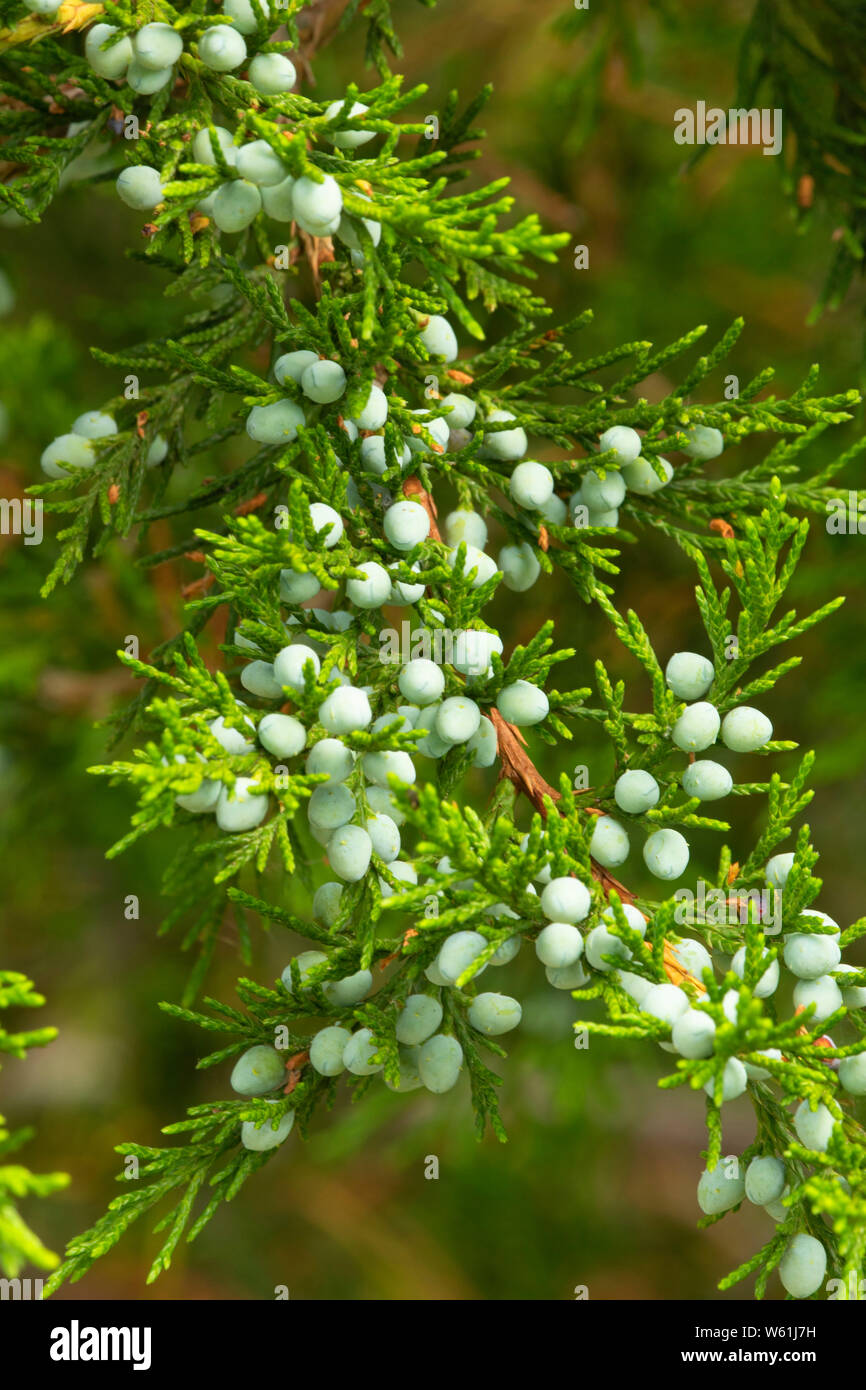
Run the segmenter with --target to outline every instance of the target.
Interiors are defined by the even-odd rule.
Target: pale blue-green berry
[[[368,561],[355,566],[364,578],[352,578],[347,581],[346,592],[348,599],[358,607],[365,609],[377,608],[388,601],[391,587],[391,581],[387,570],[376,561]]]
[[[602,453],[613,451],[614,455],[614,462],[619,465],[630,463],[639,457],[642,443],[640,435],[633,429],[627,426],[613,426],[602,434],[599,441],[599,448]]]
[[[370,387],[366,402],[361,411],[353,417],[353,422],[360,431],[377,430],[382,428],[386,421],[388,413],[388,403],[386,395],[377,384],[373,383]]]
[[[540,463],[528,460],[518,464],[513,471],[509,484],[509,491],[513,500],[518,506],[529,509],[536,509],[543,505],[553,493],[554,479],[550,470]]]
[[[345,1046],[343,1053],[343,1061],[346,1068],[357,1075],[370,1075],[381,1071],[384,1064],[373,1060],[379,1050],[379,1046],[369,1028],[361,1028],[351,1035]]]
[[[219,827],[226,832],[235,833],[247,831],[256,827],[264,820],[268,809],[268,796],[260,790],[254,779],[241,777],[236,779],[231,790],[223,785],[216,805],[216,820]]]
[[[744,706],[733,710],[724,717],[721,727],[721,737],[724,744],[734,752],[752,752],[762,747],[772,738],[773,730],[772,723],[762,712],[750,707]]]
[[[713,1170],[704,1170],[700,1177],[697,1192],[698,1205],[706,1215],[718,1215],[738,1205],[743,1199],[745,1192],[745,1179],[736,1165],[736,1175],[728,1177],[726,1162],[722,1159]]]
[[[385,787],[377,787],[377,785],[368,785],[366,792],[369,809],[386,816],[390,816],[396,826],[401,826],[406,819],[406,813],[396,802],[392,792]]]
[[[866,1052],[862,1052],[840,1060],[838,1073],[840,1084],[848,1093],[859,1096],[866,1095]]]
[[[616,973],[616,980],[620,986],[639,1007],[653,986],[651,981],[626,970],[619,969]]]
[[[784,1205],[784,1200],[788,1195],[790,1191],[790,1187],[787,1183],[779,1199],[766,1204],[764,1209],[771,1218],[778,1224],[784,1222],[790,1213],[790,1209]]]
[[[280,355],[275,361],[273,367],[273,374],[278,384],[283,384],[290,379],[299,384],[305,370],[313,363],[319,360],[318,355],[314,352],[307,350],[299,350]]]
[[[183,53],[183,40],[180,34],[167,23],[153,22],[143,26],[134,37],[133,44],[135,57],[139,64],[151,70],[158,70],[173,66]]]
[[[833,935],[814,933],[793,933],[786,937],[783,953],[785,963],[791,973],[801,979],[814,980],[829,974],[838,967],[841,956],[841,949],[837,938]]]
[[[289,569],[280,570],[279,586],[280,598],[282,602],[290,604],[300,604],[317,594],[321,587],[321,583],[313,573],[309,572],[300,573]]]
[[[415,584],[402,580],[393,580],[388,602],[401,606],[408,606],[417,602],[424,594],[426,587],[424,582]],[[420,564],[416,562],[411,565],[412,572],[420,573]],[[401,562],[396,562],[388,566],[389,570],[394,570],[398,568]]]
[[[332,403],[340,398],[344,393],[346,385],[346,373],[340,364],[332,360],[317,360],[305,369],[301,379],[301,385],[305,395],[315,402],[322,404]]]
[[[216,806],[222,786],[220,782],[204,779],[196,791],[188,794],[180,794],[175,797],[176,804],[183,809],[191,813],[200,814],[212,812]]]
[[[358,728],[367,728],[373,715],[367,693],[354,685],[339,685],[318,708],[318,721],[327,729],[329,734],[352,734]]]
[[[364,755],[363,761],[365,777],[379,787],[389,787],[389,776],[394,776],[405,785],[412,785],[416,779],[416,769],[409,754],[402,750],[385,750]]]
[[[240,729],[226,725],[224,718],[220,716],[209,724],[209,730],[224,750],[231,755],[243,755],[253,751],[254,745]],[[252,722],[248,717],[245,721],[251,732],[254,732]]]
[[[342,193],[339,185],[331,175],[325,175],[320,182],[305,176],[296,181],[293,191],[293,203],[295,218],[303,229],[312,235],[330,234],[330,229],[336,230],[343,206]]]
[[[643,937],[646,932],[648,923],[642,912],[635,906],[629,903],[625,903],[620,906],[620,910],[630,928],[636,931]],[[617,918],[615,910],[612,905],[604,909],[600,916],[603,922],[616,922]]]
[[[419,657],[411,660],[404,665],[398,678],[398,685],[401,692],[407,700],[420,706],[428,706],[438,701],[444,691],[445,679],[441,668],[427,658]]]
[[[630,846],[628,834],[622,825],[612,817],[605,815],[595,818],[589,849],[591,856],[604,867],[616,867],[622,864],[628,856]]]
[[[476,512],[463,509],[459,509],[447,514],[443,527],[443,535],[448,544],[456,548],[463,541],[477,549],[483,550],[487,540],[487,526],[482,516]]]
[[[476,412],[476,403],[466,396],[460,393],[448,393],[440,402],[440,408],[446,408],[448,412],[445,417],[449,430],[466,429],[473,423]]]
[[[198,42],[198,57],[208,67],[217,72],[228,72],[238,67],[245,61],[247,54],[246,44],[240,33],[230,26],[220,25],[211,27],[205,30]]]
[[[339,1007],[348,1007],[363,1000],[369,993],[372,987],[372,973],[367,969],[360,969],[351,975],[335,981],[325,981],[322,987],[325,995],[332,1004]]]
[[[552,987],[561,990],[573,990],[582,987],[590,982],[590,975],[585,969],[582,961],[578,961],[569,966],[561,967],[545,967],[545,975],[548,982]]]
[[[429,418],[430,413],[427,408],[420,408],[410,411],[412,415],[421,417],[420,423],[423,428],[434,440],[440,447],[440,451],[444,451],[449,442],[450,433],[449,426],[443,417],[437,417]],[[430,448],[419,432],[416,436],[414,432],[406,441],[411,453],[430,454]]]
[[[490,669],[492,653],[501,655],[504,649],[502,641],[498,634],[479,629],[460,630],[456,633],[453,645],[452,664],[456,670],[463,674],[473,676],[483,675]]]
[[[263,699],[279,699],[282,695],[282,684],[275,678],[273,664],[260,660],[253,660],[240,673],[241,684],[252,694]]]
[[[396,1083],[387,1077],[383,1078],[388,1089],[396,1093],[404,1093],[413,1091],[421,1088],[423,1084],[418,1071],[418,1057],[420,1049],[418,1046],[405,1047],[401,1045],[398,1049],[399,1061],[399,1079]]]
[[[683,447],[683,452],[695,459],[701,461],[708,461],[717,457],[724,451],[724,437],[718,429],[700,425],[696,425],[684,431],[688,436],[688,441]]]
[[[300,953],[295,960],[300,976],[301,988],[305,987],[309,976],[317,967],[326,963],[328,959],[327,955],[321,951],[311,950]],[[287,991],[291,994],[293,990],[291,963],[284,968],[281,977],[282,982]]]
[[[580,880],[567,876],[552,879],[543,889],[540,900],[542,911],[549,921],[574,924],[583,921],[589,913],[592,901],[590,891]]]
[[[224,0],[223,12],[232,22],[233,27],[246,36],[255,33],[257,29],[257,17],[249,0]],[[270,8],[268,0],[263,0],[262,7],[267,17]]]
[[[722,765],[710,759],[700,759],[688,765],[682,776],[682,786],[688,796],[697,798],[702,801],[713,801],[723,798],[729,794],[733,785],[733,780],[729,771]]]
[[[518,425],[513,428],[500,430],[485,434],[482,452],[485,457],[503,461],[515,461],[527,452],[527,437],[524,429]],[[513,413],[505,410],[495,409],[488,414],[485,425],[498,425],[515,419]]]
[[[350,789],[342,782],[328,783],[317,785],[313,790],[308,803],[308,817],[311,823],[316,825],[320,828],[334,830],[348,823],[355,813],[356,805],[354,796]]]
[[[309,1049],[310,1064],[317,1073],[326,1076],[337,1076],[345,1070],[344,1053],[352,1035],[350,1030],[333,1024],[322,1029],[313,1036]]]
[[[793,866],[795,856],[793,852],[774,855],[766,864],[765,873],[768,884],[777,889],[784,888],[790,871]]]
[[[671,983],[662,983],[651,986],[644,997],[640,1007],[644,1011],[671,1027],[689,1007],[689,999],[683,991]]]
[[[397,713],[404,719],[406,728],[412,728],[417,727],[418,719],[421,713],[421,709],[418,705],[408,703],[397,706]]]
[[[369,867],[372,850],[372,842],[370,836],[362,827],[354,825],[345,825],[334,832],[327,844],[328,859],[331,867],[338,877],[347,882],[356,882],[362,878]]]
[[[617,526],[619,516],[618,509],[599,510],[589,509],[587,526],[592,527],[599,527],[612,528]]]
[[[124,36],[109,48],[102,49],[101,45],[118,31],[116,26],[102,23],[93,26],[88,32],[85,42],[85,55],[90,66],[96,74],[108,80],[119,78],[125,73],[133,57],[133,48],[131,38]]]
[[[471,1026],[486,1036],[499,1036],[512,1030],[519,1025],[522,1015],[521,1004],[513,997],[493,992],[478,994],[468,1008],[468,1018]]]
[[[700,701],[688,706],[673,726],[671,736],[675,745],[684,751],[691,752],[703,751],[715,742],[719,732],[721,721],[718,712],[710,702]]]
[[[382,862],[389,863],[398,858],[401,845],[401,839],[399,829],[390,816],[384,813],[374,813],[367,818],[364,823],[366,829],[371,838],[373,851]]]
[[[213,206],[213,220],[221,231],[228,233],[236,233],[247,227],[261,210],[262,203],[261,194],[258,187],[250,181],[240,179],[222,184],[215,194]],[[267,411],[274,412],[288,404],[301,418],[295,418],[294,425],[303,423],[303,415],[299,408],[290,402],[279,402],[275,405],[264,407],[254,407],[247,421],[247,429],[253,438],[259,437],[250,430],[250,420],[257,419]],[[282,439],[284,435],[282,430],[277,438]],[[294,439],[297,428],[289,437]],[[278,442],[270,439],[263,442]]]
[[[723,1070],[721,1102],[725,1103],[741,1096],[746,1090],[748,1083],[748,1076],[742,1063],[737,1057],[730,1057],[726,1062]],[[704,1084],[704,1090],[711,1099],[715,1098],[716,1077],[712,1077]]]
[[[288,171],[279,157],[265,140],[259,139],[245,144],[239,147],[236,154],[236,167],[240,176],[259,187],[277,186],[287,177]]]
[[[337,545],[342,538],[344,529],[342,520],[337,511],[326,503],[314,502],[309,506],[309,514],[316,534],[324,533],[322,537],[326,549],[330,549]]]
[[[435,1033],[441,1022],[443,1015],[443,1007],[437,998],[426,994],[412,994],[407,997],[404,1007],[398,1018],[395,1031],[398,1042],[408,1045],[416,1045],[424,1042]]]
[[[136,210],[152,210],[163,201],[163,191],[159,170],[151,166],[143,165],[133,165],[122,170],[116,181],[116,189],[119,196],[126,205]]]
[[[815,1005],[814,1019],[822,1022],[843,1005],[842,994],[835,980],[829,974],[811,980],[798,980],[793,992],[793,1001],[796,1008],[806,1008]]]
[[[550,498],[538,509],[541,516],[546,522],[555,525],[563,525],[567,523],[568,515],[568,508],[566,502],[556,494],[552,494]]]
[[[632,814],[642,814],[656,805],[660,796],[660,790],[656,779],[647,771],[640,769],[629,769],[622,773],[616,781],[614,789],[614,799],[622,811]]]
[[[604,973],[614,968],[614,964],[606,957],[614,957],[617,962],[631,960],[632,952],[619,937],[608,931],[606,927],[600,923],[589,932],[586,941],[586,958],[593,968]]]
[[[216,191],[213,191],[201,199],[195,206],[195,210],[204,216],[212,219],[216,196]]]
[[[284,1142],[293,1128],[295,1117],[295,1110],[288,1110],[280,1119],[276,1128],[268,1118],[262,1123],[255,1121],[244,1121],[241,1126],[241,1143],[248,1151],[261,1152],[276,1148]],[[269,1104],[277,1104],[275,1100]]]
[[[674,475],[674,468],[665,458],[660,458],[656,461],[661,465],[663,477],[659,476],[652,464],[647,458],[639,457],[622,466],[622,474],[628,490],[640,496],[649,496],[665,487]]]
[[[768,1155],[753,1158],[747,1168],[745,1176],[745,1195],[752,1204],[764,1206],[779,1199],[785,1187],[786,1172],[784,1163],[777,1157]]]
[[[654,876],[664,880],[672,880],[678,878],[684,871],[689,861],[689,845],[684,836],[678,831],[671,829],[661,829],[648,837],[643,849],[643,857],[647,867]]]
[[[861,1008],[866,1006],[866,986],[858,985],[846,985],[845,979],[837,980],[841,990],[843,1001],[849,1009]],[[857,974],[859,967],[844,963],[840,963],[836,968],[836,974],[843,973],[847,975],[852,973]]]
[[[260,93],[266,95],[276,95],[291,91],[297,83],[297,73],[294,65],[285,55],[274,53],[263,53],[257,55],[250,64],[248,72],[248,79],[253,87]]]
[[[754,995],[759,998],[770,997],[776,990],[779,984],[780,972],[778,960],[774,960],[763,973],[758,982],[753,988]],[[731,969],[740,979],[744,978],[746,955],[746,946],[738,948],[731,961]],[[762,951],[762,958],[767,956],[768,952],[766,948]]]
[[[799,1139],[803,1146],[814,1151],[824,1152],[827,1148],[836,1122],[830,1110],[820,1102],[816,1110],[812,1110],[808,1101],[804,1100],[800,1104],[794,1114],[794,1128]]]
[[[405,861],[395,860],[387,865],[388,872],[401,883],[416,885],[418,877],[415,866]],[[396,890],[379,875],[378,882],[382,897],[387,898],[393,895]]]
[[[456,1084],[463,1062],[463,1050],[456,1038],[438,1033],[421,1045],[418,1056],[418,1071],[425,1089],[437,1094],[447,1092]]]
[[[408,500],[402,500],[391,505],[385,513],[383,523],[385,536],[394,548],[401,551],[408,551],[428,538],[430,527],[430,517],[425,508],[418,503]]]
[[[339,881],[330,881],[321,885],[316,891],[313,898],[312,909],[314,918],[330,927],[336,922],[340,909],[340,902],[344,886]]]
[[[674,1021],[672,1029],[672,1042],[677,1051],[684,1057],[691,1060],[711,1057],[713,1052],[716,1024],[709,1015],[694,1008],[689,1008]]]
[[[467,544],[465,548],[465,557],[462,569],[463,575],[469,578],[473,588],[479,588],[497,573],[497,567],[495,561],[482,550]],[[453,569],[457,563],[458,555],[458,549],[451,549],[447,556],[447,561]]]
[[[133,55],[126,73],[126,80],[133,91],[140,95],[151,95],[163,89],[172,79],[174,75],[174,67],[167,67],[156,70],[150,69],[141,64],[137,58]]]
[[[721,1002],[725,1016],[731,1023],[736,1024],[738,1020],[738,1015],[740,1000],[739,990],[735,989],[730,989],[723,994]]]
[[[450,363],[456,359],[459,351],[457,337],[451,324],[443,316],[433,314],[429,316],[425,325],[419,333],[419,339],[430,355],[437,358],[441,358]]]
[[[340,129],[324,132],[325,138],[338,147],[344,149],[354,149],[375,138],[376,132],[353,129]],[[331,121],[342,115],[343,120],[358,118],[366,114],[369,108],[361,102],[353,102],[349,108],[344,109],[346,105],[343,100],[336,100],[328,106],[324,114],[326,119]]]
[[[113,417],[103,412],[92,410],[79,415],[73,423],[71,429],[72,433],[90,439],[104,439],[117,433],[117,424]]]
[[[389,465],[389,460],[386,451],[386,445],[384,437],[380,435],[369,435],[362,440],[360,452],[362,464],[366,472],[375,476],[382,476],[386,471]]]
[[[374,219],[350,217],[344,211],[340,217],[337,229],[337,234],[352,251],[353,264],[364,264],[362,245],[358,230],[359,226],[362,222],[374,246],[378,246],[381,239],[381,223]],[[362,200],[365,195],[358,194]]]
[[[310,774],[326,774],[332,782],[342,782],[348,777],[354,766],[355,754],[338,739],[332,738],[325,738],[314,745],[305,761],[305,771]],[[321,708],[319,713],[321,718]]]
[[[823,1285],[826,1275],[827,1259],[825,1247],[816,1237],[803,1233],[798,1233],[792,1237],[779,1263],[779,1274],[783,1287],[793,1298],[802,1299],[810,1297]]]
[[[550,922],[539,934],[535,943],[536,954],[542,964],[555,968],[560,968],[572,965],[583,955],[584,943],[580,931],[572,924],[564,922]]]
[[[320,661],[318,655],[312,648],[301,643],[283,647],[274,659],[273,670],[278,687],[288,687],[295,691],[303,691],[305,687],[305,670],[311,666],[313,679],[317,677],[320,671]]]
[[[285,1056],[269,1045],[260,1044],[250,1048],[239,1057],[233,1069],[230,1080],[231,1087],[239,1094],[251,1097],[264,1096],[276,1089],[286,1079]]]
[[[145,463],[148,468],[152,468],[163,462],[167,455],[168,451],[168,443],[163,436],[157,434],[149,447],[145,457]]]
[[[472,931],[459,931],[447,937],[440,948],[437,960],[438,969],[443,977],[449,984],[453,984],[470,968],[487,946],[487,941],[480,933]],[[482,973],[485,966],[474,975]]]
[[[537,686],[525,680],[519,680],[503,687],[496,699],[496,705],[499,712],[506,721],[518,727],[531,726],[540,722],[547,716],[549,709],[549,701],[544,691]]]
[[[467,747],[474,755],[473,767],[492,767],[498,755],[498,738],[495,726],[486,716],[482,716],[477,731],[468,742]]]
[[[534,585],[540,575],[541,567],[534,550],[526,541],[511,545],[507,545],[500,550],[498,557],[498,566],[502,573],[504,586],[514,592],[525,592]]]
[[[678,699],[688,701],[698,700],[708,691],[714,679],[715,671],[712,662],[700,654],[686,651],[673,653],[665,669],[665,677],[668,687]]]
[[[522,939],[519,935],[515,935],[502,942],[491,958],[489,964],[496,966],[502,966],[507,964],[516,957],[520,950]]]
[[[426,731],[416,744],[416,751],[424,756],[436,759],[442,757],[454,746],[442,739],[435,729],[435,722],[439,707],[439,703],[434,703],[426,706],[419,717],[416,727],[419,732]]]
[[[293,190],[295,181],[293,177],[287,175],[279,183],[269,186],[265,186],[260,189],[262,205],[268,216],[277,221],[286,222],[292,221],[294,216],[293,201]],[[259,55],[261,56],[276,57],[280,55]],[[314,359],[317,354],[310,354]]]
[[[603,478],[596,470],[590,470],[582,476],[581,487],[583,501],[591,511],[603,511],[618,508],[624,499],[626,492],[626,484],[619,472],[609,469]]]
[[[474,701],[463,696],[454,696],[443,701],[438,710],[435,722],[435,730],[441,738],[453,744],[465,743],[474,736],[480,727],[481,715],[480,709]]]

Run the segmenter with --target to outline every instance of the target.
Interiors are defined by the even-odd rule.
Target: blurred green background
[[[317,1119],[309,1145],[291,1142],[149,1290],[143,1279],[155,1246],[147,1226],[136,1229],[67,1298],[269,1298],[278,1284],[300,1299],[568,1299],[584,1284],[593,1298],[718,1298],[715,1281],[771,1235],[770,1218],[751,1208],[700,1234],[694,1197],[703,1133],[703,1098],[655,1090],[666,1059],[650,1050],[597,1040],[583,1053],[570,1040],[575,1002],[547,988],[529,950],[508,969],[508,988],[525,1002],[525,1025],[511,1038],[501,1097],[510,1143],[475,1142],[465,1087],[436,1099],[371,1090],[363,1103]],[[601,62],[597,89],[584,70],[597,29],[567,43],[550,31],[563,0],[441,0],[435,11],[397,4],[407,81],[431,86],[412,118],[439,110],[452,86],[467,100],[488,80],[496,87],[483,121],[490,136],[473,177],[510,174],[518,204],[590,248],[590,269],[575,271],[568,249],[539,281],[559,320],[590,306],[596,317],[584,340],[593,353],[634,338],[665,342],[701,322],[715,339],[739,313],[748,325],[729,368],[743,380],[773,362],[780,392],[792,391],[815,360],[828,392],[860,382],[863,309],[854,296],[839,314],[806,326],[830,254],[833,219],[821,208],[804,236],[793,225],[780,162],[753,150],[717,149],[686,177],[672,135],[674,110],[697,99],[728,106],[746,4],[689,4],[673,25],[645,6],[630,6],[640,75],[615,54]],[[38,1021],[58,1024],[61,1039],[23,1064],[8,1061],[0,1078],[3,1113],[40,1131],[23,1156],[36,1170],[67,1168],[72,1187],[26,1213],[55,1249],[104,1210],[118,1165],[111,1146],[126,1139],[158,1143],[160,1126],[225,1088],[225,1077],[192,1071],[208,1043],[156,1011],[156,1000],[179,998],[189,966],[172,938],[157,939],[161,871],[174,836],[156,838],[110,864],[103,857],[129,810],[125,795],[84,772],[105,758],[105,732],[95,724],[134,690],[113,653],[134,632],[144,654],[178,627],[181,585],[195,575],[174,565],[144,574],[134,568],[132,544],[118,544],[45,603],[37,595],[55,548],[50,536],[40,548],[1,538],[4,602],[0,625],[0,835],[4,916],[0,962],[31,974],[50,1001]],[[139,222],[107,189],[72,183],[39,229],[0,229],[0,262],[17,290],[16,310],[0,324],[0,394],[12,421],[0,454],[1,493],[11,497],[37,478],[39,451],[78,414],[117,393],[118,379],[87,356],[91,344],[114,350],[171,328],[176,309],[161,299],[162,273],[127,259]],[[862,915],[861,852],[866,726],[862,717],[864,576],[862,537],[829,537],[817,523],[793,595],[804,609],[846,592],[844,610],[796,646],[803,664],[766,703],[779,735],[819,749],[816,802],[810,816],[826,886],[819,903],[843,924]],[[553,612],[559,643],[578,649],[558,685],[591,684],[595,655],[632,682],[632,704],[648,700],[638,669],[619,652],[606,626],[559,582],[543,581],[517,603],[507,594],[488,610],[511,642],[524,640]],[[689,564],[652,534],[624,550],[617,604],[637,606],[660,652],[701,646]],[[365,79],[354,29],[315,61],[318,90],[328,98]],[[537,761],[549,780],[578,762],[604,777],[598,750],[578,739],[558,756],[536,742]],[[301,943],[257,931],[252,976],[272,980]],[[739,1152],[753,1137],[752,1109],[744,1100],[725,1109],[725,1153]],[[236,957],[227,928],[207,991],[233,1003]],[[739,800],[732,810],[735,858],[752,845],[762,808]],[[814,450],[816,463],[853,442],[860,419]],[[711,871],[718,841],[695,842],[695,866]],[[271,877],[270,892],[304,910],[297,888]],[[649,888],[638,854],[621,874],[632,886]],[[172,532],[162,523],[147,536],[148,550],[162,549]],[[137,894],[141,919],[124,919],[124,896]],[[424,1178],[427,1155],[439,1157],[439,1180]],[[742,452],[751,462],[769,446],[753,440]],[[658,378],[641,390],[661,395],[669,383]],[[722,372],[705,396],[722,395]]]

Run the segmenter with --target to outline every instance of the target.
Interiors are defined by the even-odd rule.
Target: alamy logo
[[[379,659],[382,664],[405,664],[412,660],[421,658],[432,661],[437,665],[450,664],[470,675],[479,675],[486,672],[490,663],[490,649],[485,633],[472,630],[456,631],[443,627],[432,629],[422,627],[413,630],[409,622],[405,619],[399,628],[383,628],[379,634],[380,645]]]
[[[23,1279],[17,1278],[0,1278],[0,1301],[10,1300],[17,1301],[41,1301],[43,1296],[43,1280],[39,1278],[32,1280],[28,1278]]]
[[[783,112],[781,108],[724,109],[707,106],[706,102],[698,101],[696,109],[680,108],[674,113],[674,138],[676,143],[692,145],[699,144],[760,145],[764,155],[778,155],[782,147],[782,130]]]
[[[133,1362],[133,1370],[148,1370],[151,1365],[151,1346],[152,1330],[148,1327],[105,1327],[81,1326],[78,1321],[73,1319],[69,1327],[54,1327],[51,1332],[50,1358],[55,1361]]]
[[[22,499],[17,497],[12,499],[0,498],[0,535],[24,535],[24,545],[40,544],[43,538],[43,502],[41,498],[33,499],[28,498]]]

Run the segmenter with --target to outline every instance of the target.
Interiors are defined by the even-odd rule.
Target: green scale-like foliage
[[[139,735],[135,756],[94,769],[136,796],[131,826],[109,853],[171,826],[176,848],[164,874],[171,906],[163,930],[177,929],[196,959],[184,999],[162,1007],[177,1020],[224,1036],[199,1066],[223,1069],[255,1044],[285,1051],[287,1079],[269,1095],[200,1106],[165,1131],[179,1140],[165,1149],[124,1144],[123,1190],[92,1229],[73,1241],[50,1287],[82,1276],[134,1221],[172,1195],[151,1279],[277,1149],[260,1152],[241,1142],[240,1124],[275,1127],[292,1111],[295,1145],[348,1081],[312,1067],[310,1037],[325,1026],[367,1029],[386,1084],[402,1090],[406,1063],[396,1031],[408,995],[434,994],[443,1008],[439,1033],[460,1043],[478,1129],[505,1138],[492,1065],[506,1050],[471,1023],[482,971],[515,935],[533,944],[547,923],[540,896],[549,877],[579,880],[590,892],[578,929],[585,939],[603,913],[614,948],[587,969],[574,997],[602,1000],[606,1021],[575,1022],[585,1032],[666,1042],[671,1027],[637,1004],[641,989],[666,983],[716,1024],[711,1056],[676,1060],[662,1086],[706,1087],[707,1167],[723,1158],[723,1080],[728,1062],[749,1066],[758,1137],[739,1161],[770,1152],[784,1158],[790,1181],[774,1237],[735,1277],[756,1272],[759,1294],[795,1231],[820,1236],[834,1278],[863,1271],[864,1138],[833,1066],[862,1047],[863,1009],[782,1016],[756,986],[781,949],[754,916],[684,915],[670,883],[637,900],[592,849],[599,815],[614,816],[632,837],[661,831],[730,834],[723,805],[706,807],[681,786],[690,758],[670,738],[683,709],[641,618],[616,606],[621,551],[650,527],[691,557],[714,678],[708,695],[721,715],[767,696],[800,658],[774,649],[800,637],[842,600],[803,615],[780,607],[808,534],[803,513],[825,514],[834,478],[864,447],[861,440],[818,469],[809,464],[818,436],[850,419],[859,394],[819,395],[815,367],[787,399],[770,394],[771,368],[719,400],[715,384],[743,329],[739,321],[695,361],[701,327],[660,349],[646,340],[599,350],[588,313],[557,327],[533,285],[539,263],[552,262],[568,238],[516,213],[503,181],[477,186],[467,178],[480,133],[473,126],[488,92],[464,110],[451,97],[435,130],[405,114],[429,99],[390,73],[386,50],[399,51],[387,3],[343,7],[345,24],[363,14],[378,86],[349,88],[339,111],[297,90],[262,96],[245,72],[215,73],[198,56],[202,33],[221,17],[200,3],[147,9],[182,33],[185,45],[172,79],[150,99],[93,74],[77,32],[100,15],[66,6],[57,21],[28,19],[11,3],[0,44],[5,154],[18,167],[0,193],[20,219],[38,221],[85,151],[107,158],[110,173],[141,164],[158,170],[162,200],[144,213],[142,261],[169,273],[169,296],[189,302],[171,336],[97,357],[140,391],[104,402],[119,430],[96,442],[93,462],[34,488],[61,517],[62,553],[44,589],[69,580],[87,553],[169,518],[186,529],[170,547],[138,561],[151,567],[190,554],[204,569],[186,607],[186,629],[145,659],[120,654],[143,686],[116,726]],[[424,757],[425,717],[399,722],[401,658],[383,661],[382,636],[405,618],[419,650],[437,633],[492,632],[483,614],[505,572],[478,573],[479,556],[434,529],[409,551],[394,550],[382,521],[393,501],[419,498],[432,516],[444,495],[498,527],[540,573],[563,570],[581,603],[597,605],[636,664],[636,698],[597,661],[594,688],[557,689],[558,667],[575,653],[556,646],[554,622],[468,676],[447,653],[438,659],[446,697],[470,697],[497,729],[499,762],[480,810],[468,800],[481,760],[462,742]],[[326,776],[305,766],[310,749],[329,733],[324,702],[346,681],[367,694],[373,718],[340,736],[355,758],[347,781],[360,825],[386,792],[403,843],[398,862],[374,853],[367,873],[343,883],[333,909],[299,916],[283,883],[322,887],[306,809]],[[343,220],[326,232],[258,214],[237,237],[220,232],[207,199],[237,174],[215,137],[220,125],[237,145],[262,140],[292,178],[337,181]],[[719,849],[715,889],[724,899],[766,888],[765,866],[810,801],[808,752],[789,780],[734,781],[730,794],[766,799],[759,843]],[[274,987],[240,978],[240,1009],[209,998],[193,1011],[227,913],[235,920],[245,962],[256,920],[301,935],[321,955],[291,963]],[[587,720],[615,775],[605,783],[548,785],[501,712],[518,680],[546,697],[546,714],[532,725],[543,746],[570,740]],[[660,486],[650,493],[628,490],[616,515],[580,510],[587,472],[618,481],[622,459],[599,441],[615,425],[634,432]],[[248,59],[261,52],[316,54],[297,0],[271,13],[252,0],[258,26],[245,36]],[[807,827],[801,826],[782,900],[782,927],[827,933],[821,919],[801,919],[821,889]],[[290,376],[280,385],[263,364],[300,349],[340,364],[347,380],[337,401],[317,405]],[[260,699],[239,680],[253,658],[267,669],[292,637],[316,651],[300,685]],[[209,783],[231,809],[241,778],[250,779],[266,810],[245,830],[215,829],[212,818],[177,806]],[[514,504],[509,478],[530,443],[545,456],[558,501],[547,514]],[[251,410],[288,401],[304,412],[292,438],[258,445],[237,464]],[[353,587],[370,563],[392,567],[392,580],[424,588],[415,603],[358,607]],[[370,472],[354,421],[376,381],[385,392],[384,471]],[[304,725],[305,750],[277,758],[256,738],[262,718],[283,707]],[[792,1102],[824,1105],[836,1122],[826,1150],[805,1149],[792,1126]],[[628,768],[656,778],[658,801],[639,815],[620,809],[614,782]],[[455,980],[443,983],[439,952],[456,931],[476,931],[484,944]],[[722,959],[745,946],[742,978],[725,967],[697,978],[676,953],[697,940]],[[444,316],[472,350],[443,361],[424,346],[430,316]],[[424,756],[414,785],[371,775],[380,752]],[[475,405],[470,427],[442,431],[440,399],[457,390]],[[228,609],[222,670],[203,658],[200,640]],[[376,989],[346,1004],[334,998],[334,983],[369,969]],[[107,3],[103,17],[127,36],[142,25],[135,5]],[[726,451],[719,466],[694,446],[694,427],[716,432]],[[312,575],[313,607],[281,597],[290,576]],[[191,159],[190,136],[211,127],[212,164]],[[212,475],[197,487],[185,484],[184,466],[206,455]],[[736,448],[767,434],[764,456],[738,468]],[[211,727],[217,718],[249,739],[230,751]],[[342,129],[375,134],[375,140],[346,149],[331,138]],[[343,530],[315,529],[314,505],[332,507]],[[515,827],[521,793],[536,810],[527,837]],[[677,382],[661,400],[640,394],[646,381]],[[382,1077],[349,1073],[355,1100]],[[796,746],[773,736],[757,751],[770,758]],[[500,448],[502,432],[525,431],[525,447]],[[119,137],[127,118],[137,118],[137,139]],[[866,930],[866,921],[842,933],[844,947]],[[815,1049],[827,1026],[843,1040]]]

